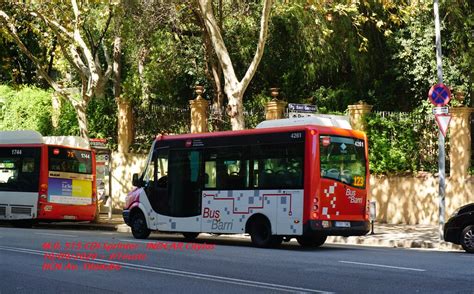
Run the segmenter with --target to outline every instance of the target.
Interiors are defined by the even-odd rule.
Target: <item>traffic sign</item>
[[[440,83],[431,87],[428,94],[430,102],[436,106],[445,106],[450,101],[451,93],[448,87],[442,83]]]
[[[288,105],[288,109],[290,112],[309,113],[314,113],[318,111],[317,106],[315,105],[305,104],[289,103]]]
[[[449,108],[446,106],[442,107],[434,107],[433,109],[433,113],[434,115],[441,114],[448,114],[449,112]]]
[[[291,118],[298,118],[314,116],[318,109],[316,105],[304,104],[289,103],[288,106],[288,117]]]
[[[435,116],[437,124],[440,130],[444,137],[446,137],[446,135],[449,125],[451,119],[451,115],[449,114],[436,114]]]

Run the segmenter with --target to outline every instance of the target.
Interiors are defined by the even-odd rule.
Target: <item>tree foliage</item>
[[[343,112],[347,106],[361,100],[373,105],[376,110],[409,111],[418,110],[426,99],[428,89],[436,80],[433,11],[432,0],[404,1],[344,1],[297,0],[293,1],[274,1],[264,53],[254,76],[243,95],[245,125],[250,128],[262,119],[261,110],[264,103],[270,99],[269,88],[274,87],[280,88],[280,98],[289,102],[316,104],[323,112]],[[221,106],[228,105],[228,97],[217,97],[224,86],[222,71],[216,64],[216,52],[205,43],[208,38],[202,20],[197,15],[195,0],[151,1],[133,0],[120,2],[78,2],[81,10],[80,28],[81,34],[101,68],[105,72],[107,61],[103,43],[110,52],[113,38],[119,35],[122,39],[122,94],[116,97],[111,82],[104,83],[103,100],[90,99],[86,110],[91,136],[104,136],[116,141],[116,101],[130,101],[135,120],[135,146],[144,144],[159,132],[186,132],[189,118],[185,117],[190,99],[195,98],[194,87],[199,84],[205,87],[204,97],[214,102],[223,99]],[[13,18],[19,37],[54,81],[75,93],[83,84],[80,71],[76,70],[61,47],[60,34],[55,34],[38,14],[60,21],[66,29],[74,29],[74,14],[69,2],[16,3],[4,2],[0,9]],[[462,91],[472,106],[474,45],[472,34],[474,28],[473,1],[448,0],[441,2],[440,10],[442,33],[444,81],[455,92]],[[258,41],[263,1],[223,1],[213,1],[213,12],[219,27],[237,77],[243,77],[254,56]],[[4,26],[0,26],[0,82],[19,88],[24,85],[34,85],[39,88],[48,88],[33,64],[18,48]],[[55,132],[76,134],[78,126],[66,102],[63,107],[64,123]],[[213,117],[211,130],[230,128],[229,115]],[[390,125],[380,122],[380,130],[394,128],[400,121]],[[398,148],[387,143],[379,143],[388,150]],[[107,111],[108,117],[90,110]],[[393,170],[413,168],[399,167],[393,162]],[[107,25],[115,30],[104,32]],[[394,160],[400,155],[392,150]],[[391,162],[386,156],[383,162]]]

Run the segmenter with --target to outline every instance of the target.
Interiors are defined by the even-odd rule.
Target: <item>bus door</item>
[[[146,187],[147,194],[154,211],[158,213],[157,221],[156,225],[158,230],[167,231],[190,232],[200,232],[201,228],[201,186],[202,180],[201,155],[201,151],[191,150],[172,150],[168,151],[166,147],[162,149],[156,149],[153,159],[148,169],[150,180]]]

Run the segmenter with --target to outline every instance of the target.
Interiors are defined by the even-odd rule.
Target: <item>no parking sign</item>
[[[451,94],[451,93],[448,87],[442,83],[440,83],[431,87],[429,91],[429,96],[428,94],[431,103],[438,107],[447,105],[450,100]]]

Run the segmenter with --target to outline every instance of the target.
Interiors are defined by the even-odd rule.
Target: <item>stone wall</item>
[[[376,201],[377,209],[377,221],[385,223],[398,224],[438,224],[439,219],[438,178],[430,174],[422,174],[416,177],[408,176],[372,176],[370,182],[371,187],[370,192],[371,200]],[[460,206],[469,203],[474,202],[474,177],[470,177],[461,182],[452,178],[448,178],[446,182],[446,213],[445,218],[446,220],[453,211]]]
[[[144,169],[146,161],[147,155],[139,154],[126,154],[115,152],[112,155],[112,191],[113,205],[114,209],[122,209],[124,205],[125,195],[133,189],[132,182],[132,177],[133,173],[139,173],[141,174]]]

